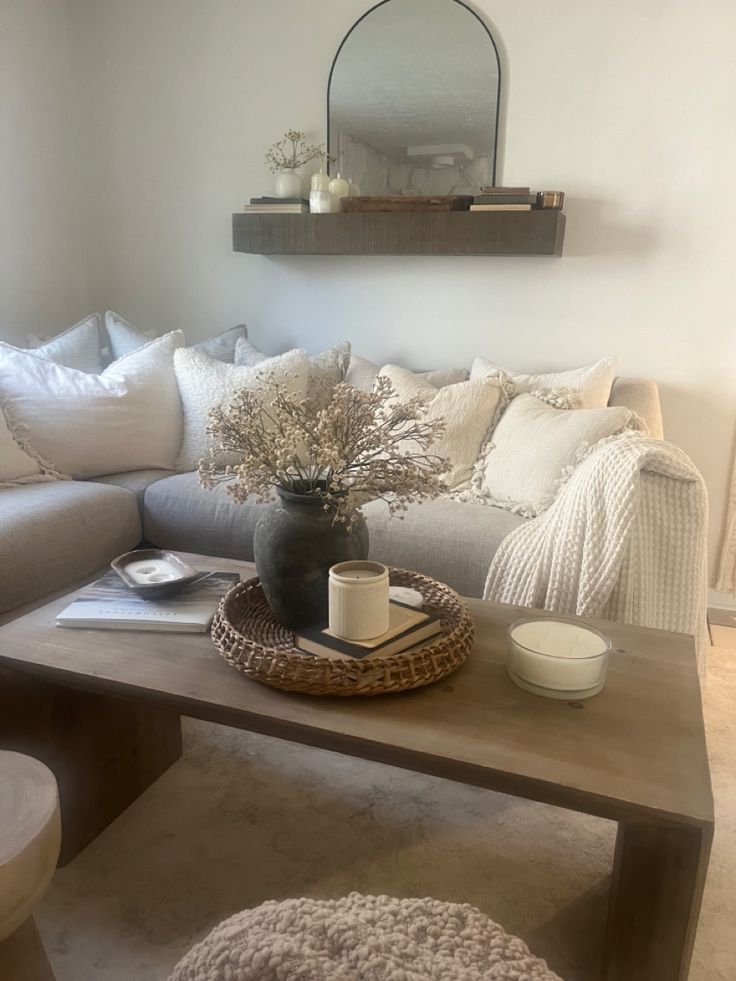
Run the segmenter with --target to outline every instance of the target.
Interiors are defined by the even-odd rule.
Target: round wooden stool
[[[365,896],[354,893],[339,900],[296,899],[266,902],[256,908],[243,911],[220,924],[179,962],[168,981],[273,981],[295,977],[318,981],[356,981],[368,979],[399,981],[562,981],[544,962],[531,954],[526,945],[473,907],[427,899],[397,899],[386,896]]]
[[[12,752],[0,751],[0,978],[16,981],[48,981],[54,977],[32,915],[51,879],[58,859],[61,835],[58,793],[55,777],[45,765],[30,757]]]

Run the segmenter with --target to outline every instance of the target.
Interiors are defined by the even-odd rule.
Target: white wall
[[[25,343],[26,331],[54,334],[85,314],[88,301],[85,281],[79,162],[76,158],[77,115],[72,94],[65,4],[56,0],[0,0],[0,338]]]
[[[272,182],[262,160],[266,147],[288,127],[300,127],[323,139],[327,73],[339,41],[369,0],[69,0],[79,97],[89,139],[84,195],[95,216],[89,271],[94,308],[112,307],[143,328],[184,328],[193,338],[246,319],[254,339],[271,352],[297,341],[313,351],[348,336],[359,353],[424,366],[466,362],[477,352],[522,368],[566,367],[615,352],[625,375],[652,375],[661,383],[667,435],[690,453],[707,478],[713,507],[712,554],[721,535],[736,413],[734,238],[730,196],[736,165],[736,89],[733,66],[736,5],[726,0],[697,5],[661,0],[552,4],[544,0],[481,0],[475,5],[492,26],[504,52],[505,135],[500,154],[500,181],[566,190],[568,231],[563,259],[249,257],[231,252],[230,217],[252,194],[268,193]]]

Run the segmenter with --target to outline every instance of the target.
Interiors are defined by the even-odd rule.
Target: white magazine
[[[101,579],[91,585],[57,616],[56,623],[59,627],[204,633],[208,630],[221,598],[240,578],[237,573],[217,572],[185,588],[179,593],[167,599],[149,600],[137,596],[122,582],[116,572],[110,571]]]

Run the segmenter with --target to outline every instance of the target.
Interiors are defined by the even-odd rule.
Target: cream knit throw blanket
[[[396,899],[385,896],[364,896],[354,893],[340,900],[289,899],[282,902],[269,901],[252,910],[246,910],[221,923],[180,961],[168,981],[562,981],[543,961],[531,955],[525,944],[469,905],[450,904],[431,899]]]
[[[706,636],[706,565],[707,495],[703,479],[685,453],[670,443],[627,432],[599,442],[583,459],[546,513],[512,531],[503,541],[493,559],[487,579],[484,596],[497,602],[536,607],[569,615],[592,616],[690,634],[695,636],[699,670],[704,675]]]

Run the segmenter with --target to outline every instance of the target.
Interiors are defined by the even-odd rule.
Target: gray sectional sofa
[[[110,475],[90,481],[63,481],[0,488],[0,616],[9,620],[17,609],[103,569],[116,556],[146,541],[160,547],[251,560],[254,527],[263,506],[253,501],[243,505],[234,503],[223,485],[211,491],[201,489],[196,474],[149,470]],[[502,539],[526,519],[492,506],[441,499],[413,506],[403,519],[390,518],[383,502],[373,502],[364,509],[370,532],[372,557],[389,564],[413,568],[447,582],[464,595],[481,597],[489,564]],[[662,421],[657,387],[653,381],[618,379],[613,388],[609,405],[625,405],[646,419],[652,436],[662,437]]]

